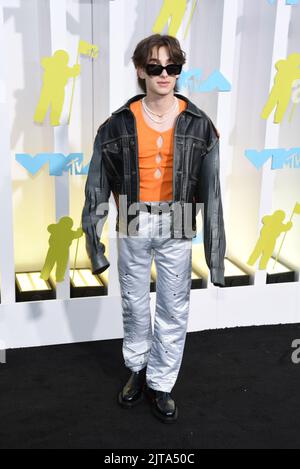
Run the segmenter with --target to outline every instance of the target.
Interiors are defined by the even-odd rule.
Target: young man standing
[[[85,189],[86,200],[82,215],[82,224],[86,237],[86,247],[91,261],[93,274],[100,273],[108,267],[109,263],[104,254],[105,247],[99,240],[109,209],[99,210],[101,203],[106,207],[111,191],[114,196],[118,210],[117,223],[118,268],[121,293],[124,332],[123,347],[124,362],[131,372],[128,380],[119,392],[118,401],[124,407],[133,407],[141,401],[145,391],[155,416],[165,423],[175,422],[178,416],[178,408],[171,394],[180,369],[185,343],[189,309],[192,262],[192,238],[196,236],[196,204],[204,204],[203,222],[205,255],[213,285],[224,286],[224,260],[226,245],[219,177],[219,134],[208,116],[184,96],[177,93],[176,83],[185,62],[185,54],[176,38],[168,35],[154,34],[141,41],[137,46],[132,57],[137,73],[139,83],[144,93],[130,99],[99,127]],[[153,257],[157,273],[155,323],[152,331],[149,299],[150,275]]]

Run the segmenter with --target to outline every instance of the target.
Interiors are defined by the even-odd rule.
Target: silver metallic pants
[[[117,234],[118,257],[118,267],[121,295],[124,333],[123,346],[122,350],[125,364],[131,371],[139,371],[147,365],[146,381],[149,387],[170,393],[176,381],[181,364],[184,349],[189,311],[192,261],[192,239],[171,239],[167,232],[170,225],[170,213],[159,214],[141,211],[139,217],[139,229],[138,236],[126,236]],[[151,274],[151,266],[153,257],[155,263],[157,275],[156,284],[156,303],[154,327],[152,325],[150,309],[150,295],[149,290]],[[146,202],[152,205],[156,205],[160,202]]]

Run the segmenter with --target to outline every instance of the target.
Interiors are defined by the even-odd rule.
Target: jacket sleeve
[[[219,173],[220,164],[219,163],[219,134],[212,122],[208,117],[206,133],[206,139],[207,145],[206,150],[202,158],[201,172],[198,190],[198,200],[204,204],[204,214],[203,227],[205,256],[207,264],[210,270],[211,278],[211,282],[217,286],[225,286],[224,270],[224,260],[226,248],[226,241],[224,225]]]
[[[97,274],[102,272],[108,268],[110,264],[104,254],[105,250],[105,246],[100,240],[104,224],[108,215],[108,203],[111,191],[102,158],[101,149],[101,125],[94,140],[93,152],[89,167],[85,188],[85,200],[82,215],[82,228],[85,234],[86,242],[86,250],[91,262],[92,273]]]

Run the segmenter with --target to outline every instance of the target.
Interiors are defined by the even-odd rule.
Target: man
[[[118,396],[119,403],[124,407],[133,407],[141,401],[145,391],[155,416],[165,423],[175,422],[178,416],[178,408],[171,395],[181,364],[185,342],[189,308],[191,277],[192,240],[196,235],[196,216],[199,203],[204,207],[204,242],[206,262],[214,285],[224,286],[224,258],[226,245],[219,177],[219,136],[211,120],[187,98],[176,92],[176,83],[186,59],[177,38],[167,35],[154,34],[141,41],[137,46],[132,58],[137,72],[138,82],[144,93],[133,97],[111,115],[98,129],[85,190],[86,198],[82,216],[82,224],[86,237],[86,247],[91,260],[93,273],[100,273],[108,267],[109,263],[104,254],[105,246],[99,240],[108,211],[107,202],[112,191],[118,210],[116,225],[118,253],[118,268],[121,291],[124,333],[123,346],[124,363],[132,372]],[[153,257],[157,271],[155,324],[152,332],[149,302],[150,271]]]

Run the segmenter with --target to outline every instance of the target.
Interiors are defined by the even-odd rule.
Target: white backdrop
[[[122,337],[122,321],[116,261],[116,247],[114,233],[116,212],[112,199],[108,222],[111,235],[109,246],[110,269],[108,297],[69,299],[69,278],[58,284],[57,300],[15,303],[14,273],[41,268],[48,245],[47,226],[64,215],[70,214],[78,227],[84,198],[85,176],[49,176],[48,165],[32,177],[15,160],[15,153],[84,152],[84,165],[90,160],[94,136],[99,125],[131,96],[140,92],[131,58],[137,42],[151,33],[163,0],[0,0],[0,140],[1,160],[0,183],[0,217],[3,222],[0,232],[0,268],[1,278],[0,339],[8,348]],[[261,119],[260,114],[273,84],[276,62],[294,52],[300,52],[300,5],[288,6],[284,0],[279,0],[272,5],[266,0],[199,0],[187,37],[184,35],[192,5],[191,1],[177,36],[188,57],[184,70],[201,68],[205,79],[218,69],[231,84],[231,92],[192,93],[186,88],[179,91],[187,96],[213,119],[220,133],[221,182],[227,245],[226,255],[254,275],[253,285],[243,287],[217,288],[208,281],[207,289],[191,290],[189,331],[212,328],[295,322],[300,320],[299,248],[300,218],[293,218],[294,226],[279,258],[297,271],[297,283],[266,285],[266,272],[249,268],[246,263],[258,237],[262,216],[282,208],[289,216],[296,201],[300,202],[300,169],[271,170],[269,163],[258,171],[244,156],[245,149],[289,148],[298,146],[300,113],[298,107],[291,123],[286,118],[279,126]],[[52,128],[47,118],[43,125],[35,125],[33,118],[41,87],[42,69],[39,60],[59,49],[68,50],[71,66],[75,63],[79,37],[100,47],[97,60],[80,59],[81,73],[76,82],[71,124]],[[90,266],[81,240],[78,261],[80,267]],[[155,308],[155,293],[151,293],[152,315]],[[67,85],[67,104],[72,87]],[[74,248],[70,252],[70,261],[74,259]],[[64,116],[69,111],[65,105]]]

